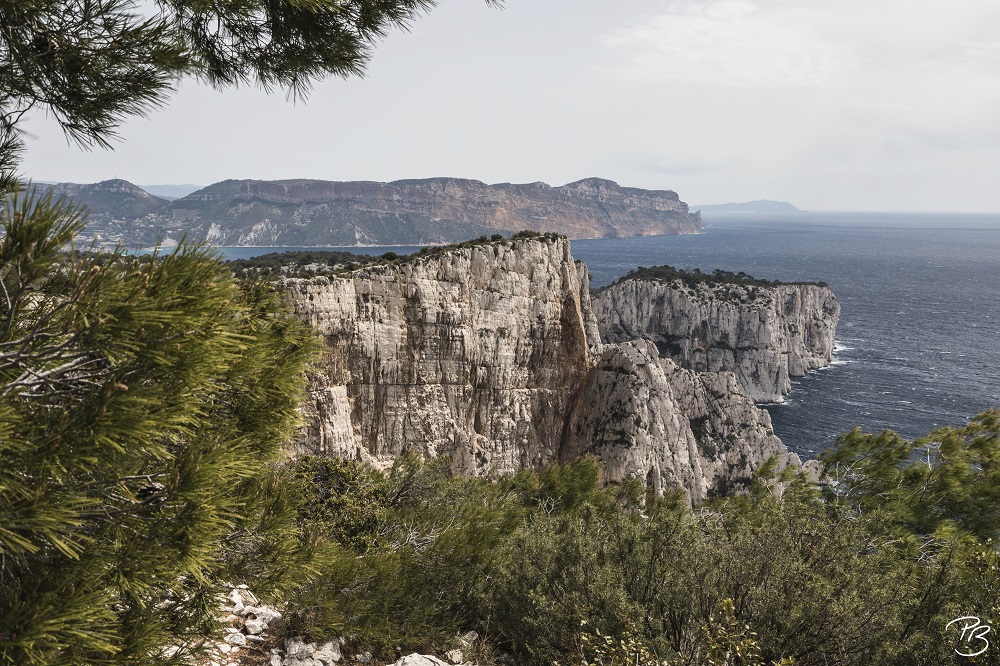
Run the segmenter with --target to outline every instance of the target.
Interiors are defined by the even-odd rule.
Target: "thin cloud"
[[[747,88],[760,88],[816,86],[823,87],[840,78],[854,67],[855,58],[850,45],[824,38],[818,14],[789,7],[766,8],[747,0],[717,0],[713,2],[676,2],[664,13],[633,26],[613,31],[602,38],[602,43],[624,56],[625,63],[600,68],[605,75],[626,80],[683,80]]]

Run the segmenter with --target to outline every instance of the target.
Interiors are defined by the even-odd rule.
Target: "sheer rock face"
[[[659,493],[672,487],[682,487],[695,504],[715,494],[746,488],[753,471],[771,456],[777,456],[780,468],[799,461],[774,434],[769,415],[741,392],[734,375],[728,372],[696,372],[682,368],[673,361],[660,356],[653,342],[640,340],[609,345],[593,367],[572,415],[563,460],[572,460],[588,453],[605,462],[605,474],[613,482],[638,477]]]
[[[773,435],[768,415],[742,393],[733,373],[695,373],[659,356],[653,342],[603,345],[590,301],[586,267],[571,258],[568,241],[549,238],[498,242],[399,264],[362,269],[341,277],[287,281],[298,314],[318,328],[326,341],[325,357],[311,377],[304,413],[307,422],[295,447],[295,453],[359,458],[386,467],[402,452],[450,456],[454,470],[469,474],[503,474],[592,454],[605,462],[608,480],[642,477],[660,493],[673,485],[685,488],[693,502],[746,482],[753,470],[772,453],[784,463],[796,460]]]
[[[640,280],[626,280],[602,290],[591,305],[599,322],[602,340],[609,343],[637,339],[653,340],[662,354],[672,358],[686,368],[708,372],[729,371],[735,373],[742,390],[756,402],[781,402],[790,389],[790,378],[830,365],[840,310],[839,303],[830,288],[809,284],[791,284],[763,287],[726,284],[686,286],[681,281],[663,282]]]
[[[326,358],[313,377],[306,412],[308,424],[297,450],[303,453],[357,457],[385,466],[406,450],[429,456],[450,455],[457,470],[467,473],[506,473],[554,461],[571,401],[588,372],[588,332],[596,340],[596,324],[590,315],[585,266],[573,262],[567,241],[547,239],[496,243],[452,252],[433,258],[357,271],[348,277],[289,283],[297,311],[326,337]]]

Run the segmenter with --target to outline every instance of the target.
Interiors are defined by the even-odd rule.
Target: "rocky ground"
[[[231,587],[229,594],[220,597],[220,634],[205,639],[205,653],[198,657],[195,666],[339,666],[360,665],[385,666],[385,662],[374,660],[370,652],[362,650],[350,652],[345,648],[347,641],[341,638],[321,642],[309,641],[299,637],[285,637],[281,610],[260,602],[246,584]],[[391,666],[475,666],[465,660],[465,650],[472,649],[480,637],[474,631],[455,638],[459,647],[446,652],[443,660],[439,657],[414,653],[400,657]]]

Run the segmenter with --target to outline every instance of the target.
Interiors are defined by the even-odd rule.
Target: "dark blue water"
[[[810,457],[833,443],[837,435],[858,425],[868,432],[890,428],[912,439],[942,425],[963,425],[970,417],[990,407],[1000,407],[1000,215],[803,213],[774,215],[705,215],[710,226],[700,235],[572,241],[573,255],[587,263],[595,286],[605,285],[635,267],[665,264],[708,271],[718,268],[769,279],[827,282],[843,304],[835,365],[795,381],[786,405],[769,407],[776,432],[791,449]],[[412,252],[414,247],[340,248],[370,254]],[[223,248],[233,258],[286,248]]]
[[[636,265],[668,264],[707,271],[718,268],[768,279],[826,281],[842,304],[835,366],[794,381],[787,405],[769,407],[776,432],[791,449],[809,456],[831,445],[839,433],[860,425],[866,432],[890,428],[912,439],[942,425],[962,425],[972,416],[990,407],[1000,407],[1000,215],[806,214],[705,216],[710,225],[701,235],[573,241],[573,256],[585,260],[597,286],[608,283]]]

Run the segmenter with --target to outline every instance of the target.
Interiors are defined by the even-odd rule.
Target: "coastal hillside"
[[[488,185],[479,181],[454,178],[434,178],[421,180],[337,182],[314,180],[261,181],[227,179],[171,202],[148,195],[149,204],[137,208],[133,191],[144,191],[124,181],[108,181],[94,185],[58,185],[54,188],[90,205],[95,216],[81,238],[123,243],[131,247],[176,242],[183,238],[228,246],[424,245],[456,242],[475,236],[529,230],[560,233],[574,239],[696,233],[704,226],[699,214],[692,214],[675,192],[624,187],[610,180],[591,178],[556,187],[542,183]],[[85,195],[89,187],[109,195],[96,206]]]
[[[797,460],[774,435],[768,414],[754,405],[731,372],[696,372],[660,355],[651,341],[602,344],[590,295],[586,266],[572,258],[568,239],[551,235],[520,234],[515,238],[487,241],[314,277],[286,279],[283,287],[291,295],[296,313],[319,331],[326,343],[323,361],[313,372],[303,412],[307,423],[295,448],[296,453],[362,460],[384,469],[407,451],[425,457],[450,456],[453,471],[468,475],[499,476],[591,455],[604,462],[608,481],[639,479],[659,493],[678,487],[695,503],[726,491],[746,487],[754,471],[772,454],[784,465]]]
[[[151,194],[126,180],[114,179],[92,184],[62,183],[51,185],[38,185],[41,190],[50,189],[54,196],[65,196],[87,207],[90,212],[92,224],[102,226],[114,219],[127,220],[141,220],[150,215],[162,214],[169,201]]]

